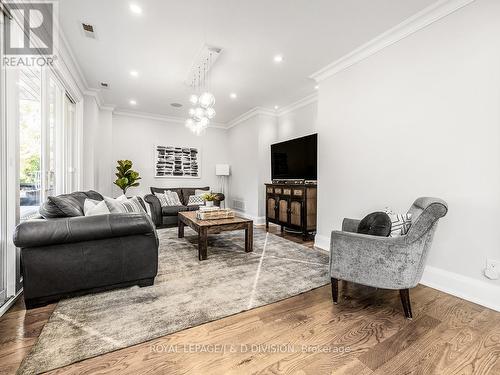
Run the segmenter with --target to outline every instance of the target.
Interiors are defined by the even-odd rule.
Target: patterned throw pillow
[[[205,201],[203,197],[204,192],[203,194],[189,196],[188,202],[188,206],[198,206],[205,205]]]
[[[155,193],[155,196],[157,196],[159,200],[162,207],[175,206],[181,206],[182,204],[177,193],[169,190],[167,190],[163,192],[165,193]]]
[[[104,200],[111,214],[112,213],[128,213],[133,212],[144,213],[145,211],[137,197],[133,197],[129,199],[122,195],[116,199],[105,197]]]
[[[393,212],[390,208],[385,208],[384,212],[388,214],[390,219],[392,223],[390,237],[397,237],[402,236],[407,234],[411,226],[411,221],[412,215],[408,213],[406,214],[397,214]]]
[[[170,191],[166,191],[166,193],[169,198],[169,202],[170,202],[172,206],[178,206],[182,205],[182,204],[177,193],[177,192]]]
[[[163,193],[154,193],[154,194],[158,199],[160,203],[161,207],[165,207],[168,206],[168,203],[166,195]]]

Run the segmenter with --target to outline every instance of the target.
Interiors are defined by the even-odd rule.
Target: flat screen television
[[[273,180],[280,179],[294,179],[317,180],[317,134],[311,135],[282,142],[271,145],[271,172]]]

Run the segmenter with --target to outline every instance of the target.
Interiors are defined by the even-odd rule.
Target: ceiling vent
[[[85,23],[82,22],[82,28],[84,36],[88,37],[89,38],[96,39],[95,29],[93,25]]]
[[[104,89],[109,89],[110,87],[109,83],[105,82],[101,82],[100,81],[99,86]]]

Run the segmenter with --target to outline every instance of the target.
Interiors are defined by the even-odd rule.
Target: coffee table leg
[[[180,220],[178,222],[178,238],[184,238],[184,228],[185,224]]]
[[[198,236],[198,243],[199,259],[200,261],[208,259],[207,258],[207,248],[208,236],[207,229],[205,228],[200,228]]]
[[[252,252],[253,250],[253,223],[249,223],[247,226],[247,228],[245,230],[245,252]]]

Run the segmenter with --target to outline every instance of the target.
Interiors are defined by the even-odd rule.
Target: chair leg
[[[405,316],[408,320],[412,320],[411,302],[410,301],[409,289],[401,289],[400,291],[399,289],[402,304],[404,310]]]
[[[335,278],[331,278],[331,285],[333,302],[335,304],[339,303],[338,302],[338,282],[339,280]]]

